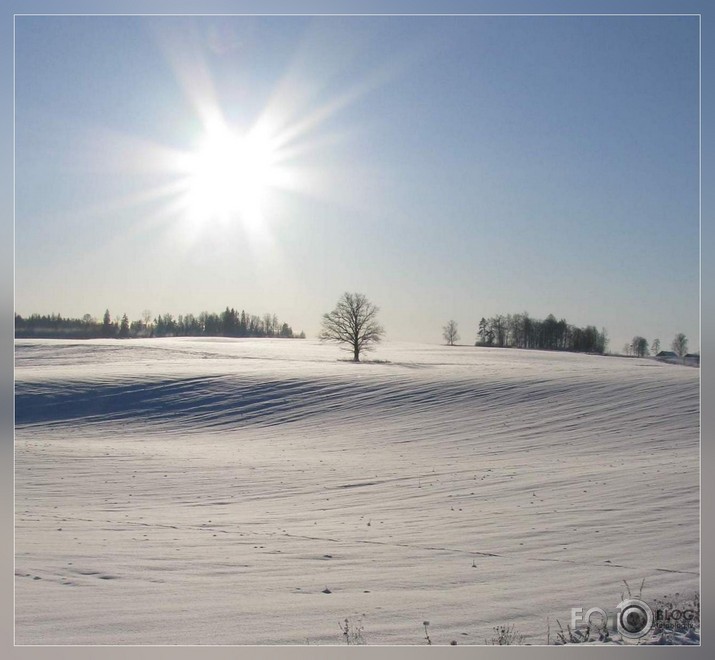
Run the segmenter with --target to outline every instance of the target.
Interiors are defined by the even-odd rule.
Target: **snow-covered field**
[[[645,578],[644,599],[699,589],[699,370],[647,360],[527,351],[385,343],[361,365],[338,360],[348,354],[309,340],[186,339],[79,341],[21,340],[16,341],[16,643],[21,644],[343,644],[338,621],[362,626],[367,644],[425,644],[425,620],[433,644],[483,644],[497,625],[513,624],[529,643],[545,643],[547,625],[568,624],[572,607],[614,609],[627,582],[636,589]]]

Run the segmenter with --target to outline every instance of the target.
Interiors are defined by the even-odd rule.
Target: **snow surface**
[[[361,622],[367,644],[425,644],[423,620],[434,644],[483,644],[495,625],[513,624],[529,643],[546,643],[547,622],[569,624],[571,607],[615,609],[624,590],[623,579],[636,589],[645,577],[644,599],[699,590],[699,370],[647,360],[532,351],[385,343],[362,364],[349,363],[336,347],[307,340],[242,340],[186,338],[118,341],[16,340],[16,644],[342,644],[338,621]]]

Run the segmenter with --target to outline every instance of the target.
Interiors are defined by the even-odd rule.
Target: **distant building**
[[[694,354],[688,353],[681,359],[674,351],[661,351],[654,357],[664,362],[675,364],[680,364],[688,366],[699,367],[700,365],[700,358],[699,354]]]
[[[656,356],[656,358],[665,359],[677,359],[677,356],[678,357],[676,353],[672,351],[660,351]]]
[[[684,355],[684,363],[691,366],[699,366],[700,358],[699,354],[689,354]]]

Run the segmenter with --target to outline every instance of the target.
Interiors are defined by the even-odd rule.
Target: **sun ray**
[[[314,61],[325,45],[315,41],[308,45],[306,57],[297,59],[278,83],[263,109],[249,125],[231,123],[229,109],[221,106],[209,65],[205,41],[197,24],[172,21],[155,29],[156,42],[198,121],[183,137],[183,148],[151,142],[137,136],[95,131],[91,142],[95,153],[112,154],[101,163],[112,171],[147,174],[147,189],[143,195],[131,195],[119,202],[130,206],[144,202],[148,211],[137,216],[132,232],[149,231],[158,224],[172,224],[186,240],[195,241],[217,230],[225,236],[235,236],[233,229],[239,229],[252,248],[266,249],[275,242],[270,234],[273,222],[266,209],[278,207],[271,203],[273,192],[281,191],[311,199],[334,200],[337,192],[365,190],[358,180],[356,163],[349,164],[350,177],[331,168],[332,156],[326,160],[317,158],[345,139],[345,128],[339,133],[329,127],[333,117],[394,78],[407,63],[399,59],[343,88],[335,88],[336,77],[346,63],[354,63],[357,52],[344,52],[328,63]],[[344,198],[364,204],[364,194],[352,194]]]

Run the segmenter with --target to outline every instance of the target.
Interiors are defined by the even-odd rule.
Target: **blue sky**
[[[551,313],[577,324],[606,326],[615,351],[637,333],[668,345],[675,332],[684,331],[698,349],[698,18],[690,17],[473,17],[228,17],[194,18],[104,17],[17,17],[16,22],[16,311],[101,316],[106,306],[115,314],[217,311],[228,305],[260,314],[269,310],[311,336],[343,290],[362,291],[382,308],[382,319],[391,339],[441,341],[441,326],[451,317],[458,321],[463,342],[472,343],[480,316],[526,311],[538,318]],[[265,190],[258,229],[241,218],[190,220],[177,200],[175,162],[200,148],[208,107],[240,135],[263,122],[287,139],[277,154],[290,182]]]

